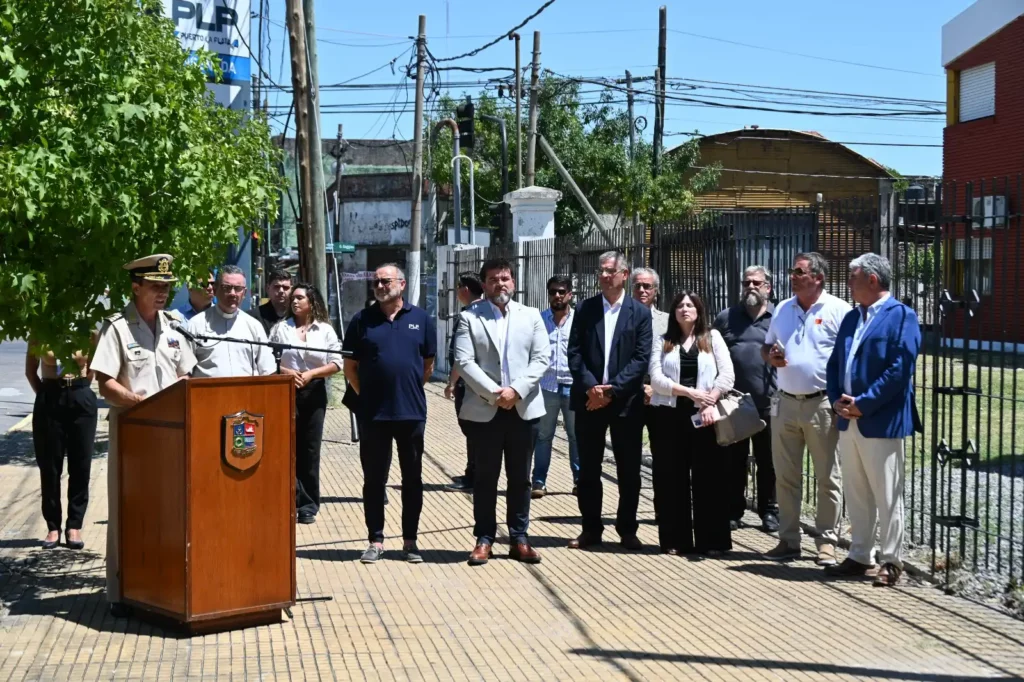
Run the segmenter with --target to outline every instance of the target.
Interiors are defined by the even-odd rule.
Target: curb
[[[8,434],[21,431],[27,431],[27,427],[31,425],[32,414],[30,413],[23,418],[18,422],[7,430],[6,433]]]

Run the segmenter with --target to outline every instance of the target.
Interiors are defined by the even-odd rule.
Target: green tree
[[[0,338],[30,337],[65,358],[87,342],[89,332],[105,313],[97,299],[107,287],[115,305],[131,291],[122,263],[158,251],[175,255],[175,272],[193,280],[222,258],[227,245],[237,240],[237,229],[276,213],[277,159],[266,120],[216,105],[207,90],[204,69],[219,70],[208,52],[191,61],[175,39],[171,22],[162,17],[159,0],[8,0],[0,10]]]
[[[719,170],[714,166],[691,172],[699,161],[698,141],[690,140],[663,157],[663,170],[657,178],[653,176],[651,143],[639,138],[633,161],[629,159],[629,122],[627,112],[611,102],[613,95],[607,94],[597,103],[581,103],[579,83],[547,77],[542,81],[539,102],[538,128],[598,213],[622,214],[624,221],[635,212],[650,224],[679,219],[695,210],[694,196],[717,185]],[[515,187],[516,158],[514,109],[484,91],[475,101],[477,115],[475,148],[465,153],[475,160],[475,180],[477,195],[476,216],[478,225],[491,224],[487,204],[501,202],[500,136],[497,125],[480,119],[481,114],[503,117],[508,131],[510,189]],[[536,184],[561,191],[563,195],[556,213],[556,229],[559,235],[578,234],[592,223],[585,211],[538,145],[536,155]],[[451,183],[451,131],[444,129],[432,140],[430,174],[437,183]],[[443,96],[438,103],[433,124],[440,118],[453,117],[457,101]],[[523,132],[524,168],[528,141],[526,114],[524,106]],[[468,191],[468,170],[463,162],[464,198]],[[468,200],[464,199],[464,212],[468,210]]]

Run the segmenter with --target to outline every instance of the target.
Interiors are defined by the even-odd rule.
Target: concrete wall
[[[409,199],[396,199],[342,200],[341,222],[340,227],[342,242],[364,245],[409,245],[410,238],[411,203]],[[422,209],[425,217],[429,208],[427,202],[423,202]]]

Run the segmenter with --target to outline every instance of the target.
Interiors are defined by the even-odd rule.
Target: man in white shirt
[[[217,304],[189,320],[186,329],[190,334],[217,338],[266,343],[268,338],[262,324],[250,315],[240,314],[239,305],[246,292],[246,282],[244,274],[237,266],[225,265],[218,270],[216,282]],[[270,349],[266,346],[228,341],[206,341],[198,340],[193,346],[198,363],[191,374],[196,377],[266,376],[276,372],[276,362]]]
[[[773,460],[779,509],[779,544],[765,554],[766,558],[782,561],[800,558],[800,519],[804,447],[810,452],[817,484],[816,538],[818,566],[836,565],[835,549],[841,502],[841,481],[837,450],[838,433],[835,414],[826,394],[826,369],[842,320],[851,309],[851,305],[823,291],[828,264],[820,253],[797,253],[789,276],[794,297],[784,301],[777,307],[761,350],[762,358],[777,369],[778,390],[770,406]]]

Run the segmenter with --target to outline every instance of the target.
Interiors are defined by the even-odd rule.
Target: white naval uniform
[[[196,363],[196,359],[183,336],[170,328],[170,321],[182,322],[180,315],[173,311],[158,311],[155,332],[140,318],[134,303],[129,303],[122,312],[107,318],[101,330],[97,346],[91,362],[91,369],[115,379],[120,385],[147,398],[159,392],[190,372]],[[107,467],[108,493],[107,556],[106,562],[108,602],[119,603],[121,598],[119,535],[120,527],[118,459],[118,415],[126,409],[111,406],[109,416],[109,441]]]
[[[229,341],[200,341],[192,346],[198,362],[192,376],[201,377],[265,376],[276,373],[277,369],[272,351],[266,346],[242,344]],[[240,311],[230,314],[225,313],[215,305],[188,321],[187,329],[190,333],[210,337],[229,338],[267,343],[268,337],[260,321]]]

